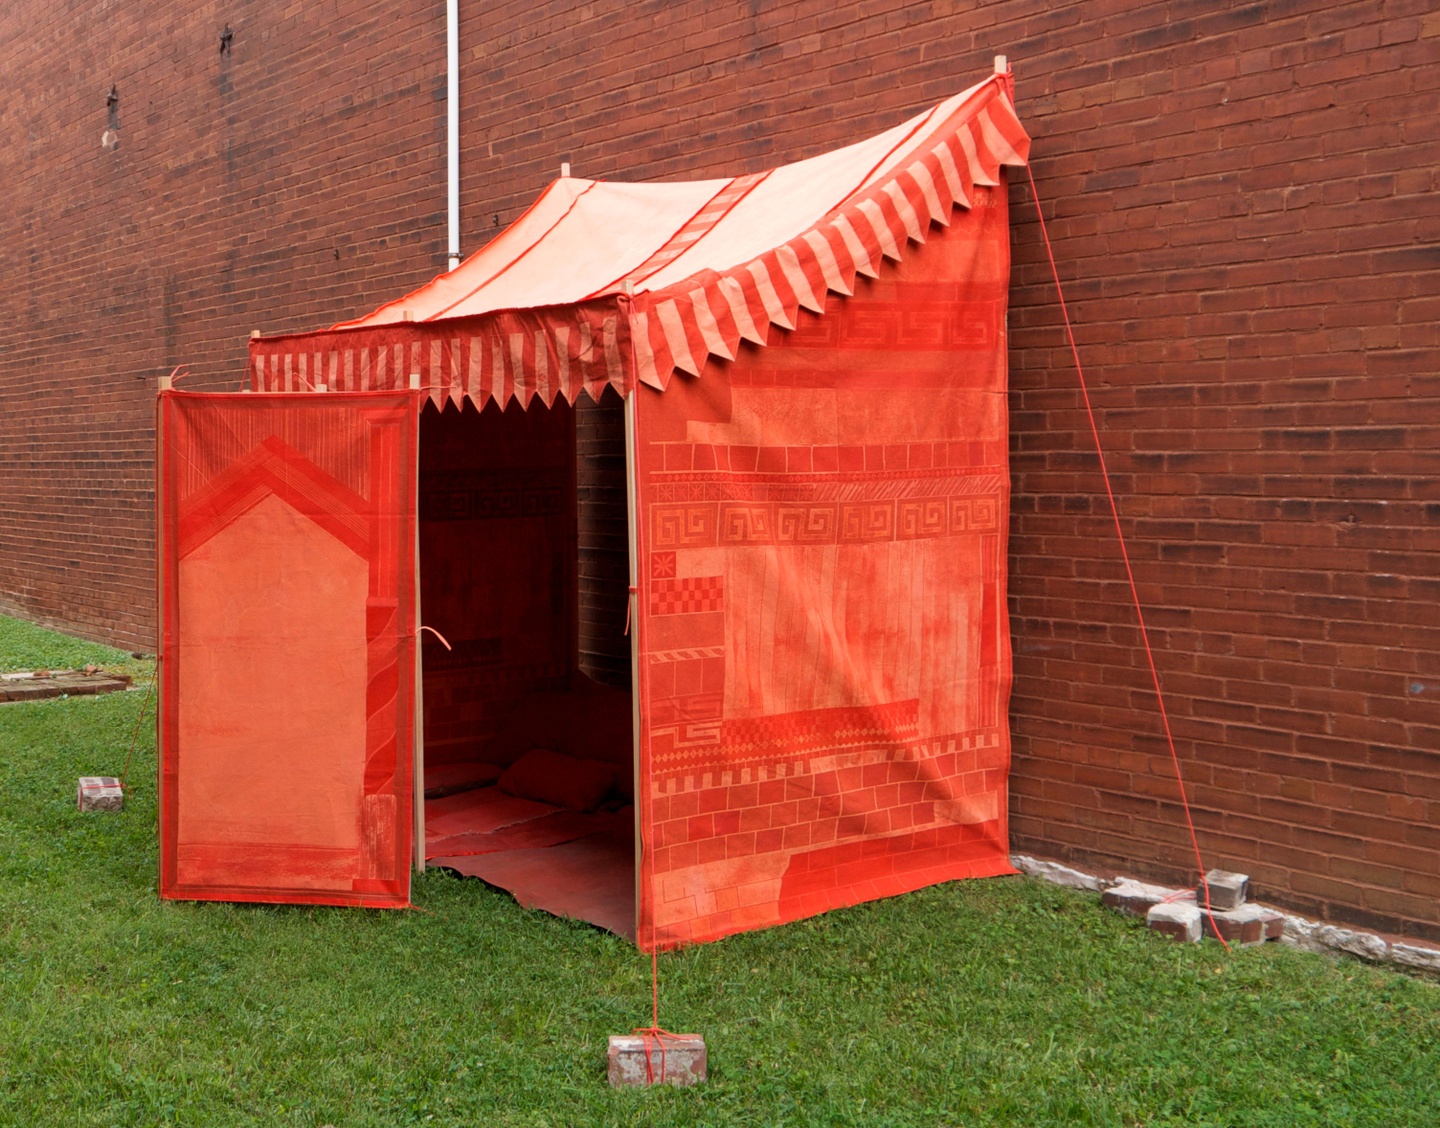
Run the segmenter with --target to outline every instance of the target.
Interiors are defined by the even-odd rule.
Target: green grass
[[[629,945],[588,927],[529,912],[479,882],[431,872],[416,882],[417,913],[159,902],[157,898],[153,742],[143,739],[127,809],[119,815],[78,815],[72,799],[76,776],[119,771],[143,693],[0,706],[0,1125],[681,1125],[1321,1125],[1432,1126],[1440,1121],[1440,985],[1383,970],[1272,946],[1225,955],[1215,944],[1175,946],[1099,906],[1097,898],[1018,877],[959,883],[661,957],[662,1025],[707,1035],[712,1081],[692,1091],[612,1092],[603,1080],[606,1037],[648,1020],[649,963]],[[84,645],[0,619],[0,657],[39,664],[74,663]]]

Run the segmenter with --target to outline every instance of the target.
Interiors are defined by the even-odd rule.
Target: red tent
[[[1008,648],[1005,590],[1008,497],[1005,323],[1010,251],[1002,167],[1023,165],[1029,148],[1001,73],[882,135],[813,159],[734,179],[636,185],[562,177],[511,227],[455,270],[366,317],[319,332],[253,339],[245,394],[161,393],[158,522],[162,605],[161,888],[164,897],[406,906],[413,866],[441,863],[515,890],[524,901],[597,921],[650,947],[709,939],[951,879],[1007,872]],[[600,686],[578,672],[576,415],[623,396],[629,567],[631,688]],[[421,622],[448,636],[450,648],[417,646]]]

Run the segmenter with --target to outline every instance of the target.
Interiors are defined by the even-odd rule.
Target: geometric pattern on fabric
[[[160,806],[161,894],[167,898],[400,906],[408,905],[412,830],[414,694],[415,395],[390,393],[327,397],[171,393],[160,396],[159,522],[161,609]]]
[[[1008,497],[1005,314],[1009,261],[1005,189],[970,185],[970,207],[882,278],[864,279],[822,316],[802,312],[779,348],[739,347],[733,361],[708,361],[700,373],[636,391],[637,536],[640,559],[636,630],[640,660],[640,944],[662,948],[702,941],[952,879],[1009,873],[1007,816],[1009,644],[1005,597]],[[925,325],[970,325],[966,333],[882,327],[909,305],[934,303]]]
[[[941,496],[859,501],[843,504],[803,501],[764,504],[692,502],[657,506],[652,514],[655,545],[752,545],[872,543],[980,533],[997,529],[998,507],[994,496]],[[713,578],[717,598],[721,581]],[[667,593],[667,607],[675,601]]]
[[[723,606],[723,576],[677,579],[655,579],[650,588],[650,610],[652,615],[667,615],[721,610]]]
[[[492,400],[503,410],[514,400],[526,409],[536,400],[549,408],[558,397],[574,405],[583,391],[597,402],[608,384],[623,395],[633,381],[627,375],[630,342],[629,298],[620,295],[547,309],[517,310],[440,322],[370,326],[252,339],[248,377],[255,390],[279,392],[356,392],[420,388],[437,407],[469,399],[479,410]]]

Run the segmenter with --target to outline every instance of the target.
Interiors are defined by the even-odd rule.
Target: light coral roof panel
[[[801,235],[849,197],[891,174],[898,160],[916,148],[986,84],[982,83],[874,137],[809,159],[776,168],[755,178],[742,197],[702,230],[676,255],[655,263],[651,259],[735,180],[629,183],[566,178],[553,182],[520,220],[454,270],[364,318],[342,323],[337,328],[479,315],[499,310],[562,305],[618,290],[623,279],[648,265],[632,282],[636,292],[661,289],[703,271],[725,271]]]
[[[933,119],[943,120],[954,107],[978,89],[974,88],[873,138],[768,172],[761,183],[688,252],[636,289],[662,289],[706,269],[720,272],[748,261],[802,234],[858,190],[888,174],[898,153],[908,151]]]
[[[429,319],[479,287],[492,280],[539,241],[565,215],[588,182],[573,180],[560,180],[551,184],[522,216],[476,254],[452,271],[442,274],[411,293],[383,305],[367,316],[337,324],[336,329]]]
[[[508,263],[503,271],[468,296],[433,316],[438,317],[472,316],[498,310],[569,304],[603,291],[647,259],[730,181],[726,180],[687,182],[644,184],[574,181],[583,186],[569,211],[522,256]],[[477,264],[486,258],[484,250],[469,260]]]
[[[343,328],[480,315],[504,309],[520,309],[567,304],[604,290],[647,259],[713,197],[730,183],[727,179],[663,183],[604,182],[565,177],[552,183],[521,218],[455,269],[365,317],[334,326]]]

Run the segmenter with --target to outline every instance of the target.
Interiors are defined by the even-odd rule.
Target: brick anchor
[[[1132,916],[1146,917],[1152,907],[1168,900],[1174,891],[1166,887],[1148,884],[1129,879],[1122,879],[1102,892],[1102,904]]]
[[[608,1052],[608,1080],[612,1087],[643,1087],[662,1082],[674,1086],[690,1086],[706,1080],[708,1064],[706,1046],[702,1034],[637,1034],[610,1036]]]
[[[1278,939],[1283,935],[1284,917],[1281,913],[1246,903],[1233,910],[1217,910],[1210,914],[1202,915],[1201,925],[1203,935],[1214,938],[1222,937],[1229,943],[1251,946]]]
[[[1151,929],[1179,942],[1192,943],[1199,940],[1202,933],[1201,912],[1193,902],[1163,902],[1153,905],[1146,914],[1147,926]]]
[[[1207,884],[1209,891],[1209,907],[1216,911],[1230,911],[1237,910],[1246,903],[1249,879],[1248,875],[1213,869],[1205,875],[1204,881],[1196,886],[1196,901],[1202,907],[1206,905],[1205,890]]]
[[[80,777],[77,789],[77,807],[81,812],[102,811],[116,812],[123,808],[123,790],[118,779],[114,777]]]

